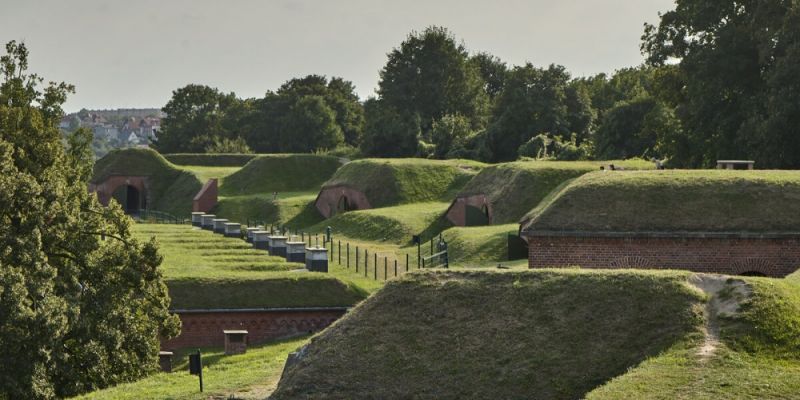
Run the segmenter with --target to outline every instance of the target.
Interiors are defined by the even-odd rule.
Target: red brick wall
[[[211,211],[218,201],[218,179],[210,179],[201,189],[193,199],[193,212],[207,212]]]
[[[94,184],[89,184],[88,190],[91,192],[96,192],[100,203],[104,206],[108,206],[115,190],[121,186],[125,185],[129,185],[137,189],[145,202],[146,204],[150,204],[149,191],[147,190],[149,185],[148,181],[148,177],[142,176],[135,176],[113,175],[108,177],[102,182]]]
[[[484,195],[471,195],[473,196],[460,197],[456,198],[451,205],[446,214],[447,219],[456,226],[466,226],[466,206],[471,206],[479,209],[486,205],[489,212],[489,225],[493,224],[492,223],[493,210],[492,205],[488,198]]]
[[[529,268],[540,268],[578,266],[585,268],[632,268],[655,269],[679,269],[701,272],[735,275],[751,272],[755,272],[774,277],[783,277],[800,268],[800,238],[687,238],[655,237],[600,237],[566,236],[529,236]]]
[[[223,347],[225,341],[223,330],[248,330],[248,344],[257,344],[272,340],[320,331],[328,326],[344,314],[344,310],[331,309],[333,310],[290,310],[284,311],[182,312],[177,313],[182,323],[181,334],[177,337],[161,343],[161,349],[169,351],[189,347]]]
[[[369,201],[364,193],[358,190],[345,186],[336,186],[322,189],[316,198],[315,205],[318,210],[325,218],[329,218],[335,215],[340,200],[343,196],[347,197],[349,206],[351,210],[358,210],[371,209],[372,207]]]

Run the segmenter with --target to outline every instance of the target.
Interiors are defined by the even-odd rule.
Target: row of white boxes
[[[283,257],[289,262],[304,263],[307,270],[317,272],[328,272],[328,254],[326,248],[317,246],[312,247],[296,237],[290,237],[264,230],[264,226],[246,228],[245,240],[250,243],[257,249],[266,250],[270,255]],[[226,219],[218,218],[214,215],[201,212],[192,212],[192,225],[228,237],[242,238],[241,224],[231,222]]]

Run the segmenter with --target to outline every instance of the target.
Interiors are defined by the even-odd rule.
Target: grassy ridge
[[[258,194],[270,194],[274,192],[294,192],[316,190],[341,166],[339,159],[335,157],[305,154],[286,154],[284,155],[261,155],[254,158],[238,171],[228,176],[220,189],[220,195],[227,196]]]
[[[115,149],[95,163],[94,172],[91,182],[98,183],[113,175],[149,176],[149,202],[147,208],[166,212],[181,216],[189,214],[192,208],[192,200],[202,186],[202,182],[191,172],[180,169],[153,150],[144,148]]]
[[[443,237],[447,241],[449,250],[452,255],[450,262],[464,267],[483,266],[491,262],[506,262],[508,254],[508,233],[516,234],[519,228],[519,224],[506,224],[481,227],[456,227],[448,229],[443,232]]]
[[[309,228],[313,232],[323,232],[327,226],[331,227],[337,236],[342,235],[349,238],[361,240],[401,244],[410,243],[412,235],[424,233],[423,240],[427,240],[446,226],[446,222],[441,217],[449,204],[441,202],[433,202],[431,203],[417,203],[398,206],[348,212],[323,221]]]
[[[432,272],[411,274],[399,281],[392,282],[331,327],[313,339],[303,359],[286,373],[274,395],[275,399],[298,398],[577,398],[636,364],[669,348],[682,338],[695,335],[702,320],[694,307],[702,298],[687,283],[688,274],[675,272],[586,272],[574,270],[494,273],[460,272]]]
[[[493,224],[515,223],[541,201],[548,194],[564,182],[590,172],[598,170],[600,165],[614,164],[630,170],[637,169],[653,169],[652,163],[636,160],[628,161],[580,162],[538,161],[520,161],[493,165],[485,168],[472,179],[459,194],[459,196],[480,195],[486,195],[492,203],[494,212],[493,219]]]
[[[178,165],[216,167],[242,167],[258,155],[251,154],[202,154],[183,153],[179,154],[165,154],[164,157],[171,162]]]
[[[158,242],[160,254],[164,257],[162,269],[172,300],[171,307],[175,309],[296,307],[348,306],[354,304],[367,296],[369,291],[376,288],[372,282],[365,283],[345,272],[337,270],[327,274],[312,273],[301,270],[304,266],[296,263],[287,263],[284,258],[268,256],[264,251],[252,249],[251,245],[239,239],[227,238],[183,225],[163,225],[137,224],[132,231],[139,240],[149,240],[154,236]]]
[[[483,165],[477,162],[461,160],[391,159],[365,159],[351,162],[341,167],[323,187],[345,185],[364,192],[373,208],[412,203],[439,201],[449,201]]]
[[[800,171],[744,171],[696,170],[692,171],[658,171],[596,172],[577,178],[526,216],[528,230],[638,231],[742,231],[757,232],[796,231],[800,223],[800,216],[793,205],[800,199]]]

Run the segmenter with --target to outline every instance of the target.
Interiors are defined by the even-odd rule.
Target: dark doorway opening
[[[739,274],[740,276],[757,277],[767,277],[767,275],[763,273],[755,271],[749,271]]]
[[[114,191],[112,196],[121,206],[127,214],[137,214],[141,210],[146,208],[146,203],[141,191],[135,187],[130,185],[122,185]]]
[[[484,226],[489,225],[489,218],[488,207],[485,205],[480,208],[468,205],[466,205],[465,214],[465,226]]]
[[[337,204],[336,213],[337,214],[347,212],[352,210],[352,207],[347,196],[341,196]]]

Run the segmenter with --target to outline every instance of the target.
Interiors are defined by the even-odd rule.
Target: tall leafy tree
[[[179,321],[168,313],[169,298],[158,267],[161,261],[155,242],[139,243],[130,234],[128,217],[116,206],[105,209],[85,188],[92,171],[91,133],[81,129],[69,135],[66,150],[56,123],[63,114],[61,107],[72,87],[62,83],[41,87],[42,79],[27,72],[28,51],[24,45],[12,41],[6,45],[7,54],[0,60],[0,206],[0,313],[0,399],[46,399],[71,396],[89,390],[138,378],[157,368],[159,337],[171,337],[177,333]]]
[[[242,134],[237,131],[240,119],[247,114],[247,106],[232,93],[225,94],[214,88],[202,85],[191,84],[173,91],[172,99],[161,110],[167,115],[162,121],[162,128],[155,146],[160,152],[203,152],[207,146],[223,138],[236,138]]]
[[[302,97],[293,104],[286,115],[282,118],[280,134],[281,140],[281,151],[286,152],[311,152],[317,150],[334,148],[344,142],[344,136],[339,126],[336,122],[336,115],[321,96],[308,95]]]
[[[567,102],[570,78],[564,67],[552,65],[546,69],[537,68],[529,63],[524,66],[515,67],[509,74],[503,91],[499,96],[488,132],[490,139],[494,161],[516,160],[518,147],[543,131],[558,138],[570,139],[573,130],[586,130],[584,126],[570,126],[570,108]],[[587,103],[580,107],[589,107]]]
[[[646,26],[642,47],[651,65],[664,65],[678,61],[678,71],[670,76],[680,83],[669,93],[684,128],[681,136],[671,140],[675,153],[670,155],[676,162],[688,166],[710,165],[718,158],[752,158],[765,167],[800,167],[800,127],[797,123],[798,100],[800,96],[800,78],[797,55],[800,44],[800,4],[795,1],[774,0],[752,1],[723,0],[714,2],[699,0],[677,0],[675,9],[662,15],[659,26]]]
[[[380,100],[374,99],[369,99],[364,103],[366,122],[361,148],[365,155],[387,157],[407,157],[416,155],[419,149],[420,121],[419,115],[398,110]]]
[[[404,115],[419,115],[423,135],[427,140],[433,122],[448,114],[467,116],[475,129],[485,124],[488,108],[488,101],[479,67],[476,63],[469,62],[469,56],[464,46],[456,43],[454,36],[445,28],[437,27],[430,27],[419,33],[413,31],[400,46],[389,53],[387,62],[380,74],[378,93],[381,101]]]

